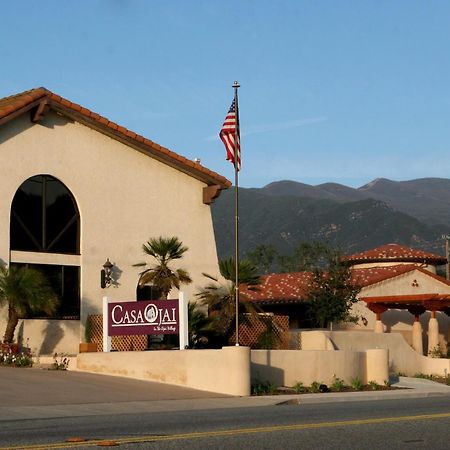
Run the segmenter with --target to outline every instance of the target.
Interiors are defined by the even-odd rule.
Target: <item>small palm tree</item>
[[[220,283],[218,278],[212,276],[204,273],[203,275],[212,281],[198,293],[196,295],[200,300],[202,304],[207,306],[210,317],[212,321],[212,326],[216,333],[222,336],[226,343],[233,332],[233,324],[236,316],[235,293],[235,266],[234,259],[230,258],[219,262],[219,267],[221,275],[225,278],[226,283]],[[239,285],[245,284],[249,290],[256,290],[261,281],[257,274],[257,270],[249,261],[243,260],[239,262]],[[248,301],[242,293],[239,295],[239,309],[243,312],[248,313],[254,316],[260,311],[254,304]]]
[[[54,313],[58,305],[58,299],[42,273],[36,270],[25,267],[13,267],[0,266],[0,304],[8,303],[8,319],[4,336],[4,343],[12,343],[16,327],[18,323],[19,319],[26,317],[28,312],[42,312],[48,314]]]
[[[150,285],[154,285],[161,293],[161,299],[167,299],[168,295],[172,288],[180,289],[180,284],[188,284],[192,282],[188,272],[182,269],[173,269],[168,265],[175,260],[181,259],[186,251],[188,250],[177,237],[160,237],[156,238],[152,238],[145,244],[142,247],[144,254],[151,256],[156,260],[155,264],[140,273],[139,286]],[[143,262],[133,265],[136,267],[143,267],[147,266],[147,262]]]

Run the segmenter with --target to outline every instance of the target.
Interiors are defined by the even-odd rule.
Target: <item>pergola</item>
[[[366,302],[368,308],[376,314],[375,332],[383,333],[383,326],[381,318],[382,313],[390,309],[400,309],[407,310],[416,317],[412,330],[412,340],[413,348],[418,352],[423,354],[422,334],[422,327],[420,321],[420,315],[427,311],[431,311],[431,315],[428,327],[428,352],[439,346],[439,328],[436,316],[436,311],[440,311],[450,316],[450,294],[421,294],[417,295],[399,295],[383,296],[363,297],[360,299]]]

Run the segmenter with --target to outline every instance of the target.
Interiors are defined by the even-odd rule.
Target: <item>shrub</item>
[[[362,384],[361,380],[357,377],[351,380],[351,385],[352,389],[357,390],[361,390],[362,386]]]
[[[56,352],[53,357],[54,362],[53,363],[53,369],[56,370],[67,370],[69,365],[69,359],[63,354],[58,355]]]
[[[445,358],[447,357],[438,344],[437,346],[430,350],[429,349],[428,355],[429,357],[434,358]]]
[[[252,384],[251,389],[252,395],[259,395],[272,394],[275,392],[276,388],[275,384],[269,381],[261,382],[259,381]]]
[[[385,379],[387,380],[384,380],[384,386],[388,388],[391,387],[391,381],[390,383],[389,379]]]
[[[20,352],[17,344],[10,344],[2,343],[0,350],[0,364],[9,366],[22,367],[32,367],[33,363],[31,350],[30,352],[29,349],[24,349]]]
[[[312,393],[321,393],[328,392],[329,390],[327,386],[327,385],[321,383],[316,381],[312,382],[310,387],[309,390]]]
[[[379,390],[380,386],[379,385],[376,381],[369,381],[369,385],[372,390]]]
[[[297,382],[293,387],[294,391],[298,394],[303,393],[307,391],[307,389],[303,384],[302,382]]]
[[[345,385],[343,379],[341,379],[337,377],[334,375],[333,377],[333,381],[331,387],[334,391],[341,392],[343,389],[344,391]]]
[[[422,373],[416,373],[414,376],[414,378],[426,379],[431,380],[433,379],[433,376],[431,375],[426,374]]]

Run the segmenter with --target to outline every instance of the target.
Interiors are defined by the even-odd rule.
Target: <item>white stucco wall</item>
[[[101,297],[108,294],[114,301],[135,299],[139,270],[132,265],[145,260],[141,250],[142,244],[151,237],[176,236],[190,249],[182,260],[176,262],[176,266],[188,270],[193,280],[192,285],[182,288],[192,300],[197,289],[204,284],[202,272],[218,274],[217,258],[210,207],[202,203],[202,189],[205,184],[185,174],[77,122],[71,122],[51,112],[41,124],[32,125],[27,114],[0,127],[0,152],[1,162],[0,191],[0,259],[7,263],[11,261],[9,246],[10,207],[16,190],[27,178],[40,174],[49,174],[64,183],[75,197],[81,216],[81,271],[82,323],[87,314],[101,312]],[[100,289],[100,271],[107,257],[115,266],[117,286]],[[33,347],[39,348],[45,337],[46,321],[42,321],[42,327],[34,325],[31,337],[26,322],[23,331],[24,337],[33,339]],[[76,352],[79,339],[74,337],[63,344],[63,338],[55,344],[54,351]],[[0,322],[0,334],[4,324]]]

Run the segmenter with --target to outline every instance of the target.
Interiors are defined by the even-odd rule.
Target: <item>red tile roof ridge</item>
[[[393,243],[390,243],[362,252],[342,257],[343,261],[346,261],[354,263],[359,262],[361,263],[373,261],[379,262],[386,261],[405,261],[428,262],[440,263],[443,264],[447,261],[445,257],[428,252],[423,251]]]
[[[42,98],[46,97],[51,101],[61,106],[82,115],[87,121],[94,122],[100,127],[106,127],[120,134],[126,138],[149,147],[153,150],[164,155],[175,162],[184,166],[187,172],[194,174],[204,175],[210,178],[223,188],[227,188],[231,186],[231,182],[221,175],[170,150],[134,132],[129,130],[90,110],[68,100],[54,93],[43,87],[40,87],[6,97],[0,99],[0,120],[5,118],[16,111]]]

